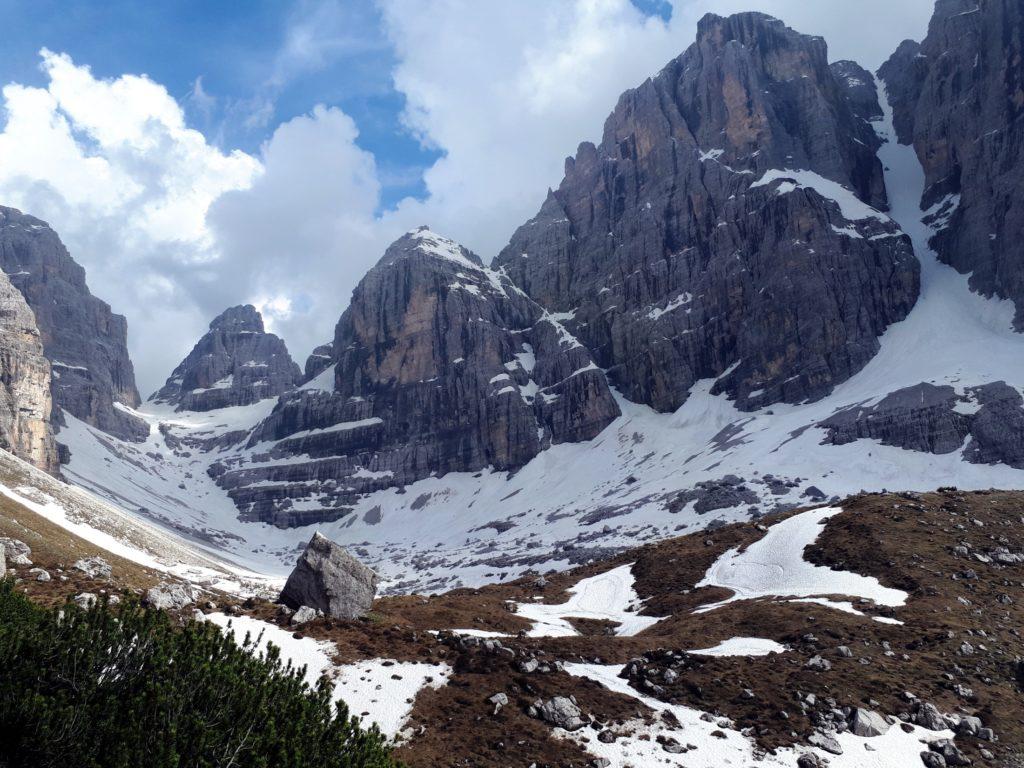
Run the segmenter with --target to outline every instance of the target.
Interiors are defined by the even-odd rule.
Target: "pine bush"
[[[240,646],[208,622],[192,622],[183,628],[176,626],[166,614],[126,602],[115,609],[102,602],[84,610],[71,604],[51,611],[36,607],[7,580],[0,582],[0,768],[395,768],[386,743],[376,728],[363,730],[342,703],[332,704],[331,684],[324,680],[313,690],[303,681],[303,671],[282,662],[275,648],[263,657],[252,654],[253,640]]]

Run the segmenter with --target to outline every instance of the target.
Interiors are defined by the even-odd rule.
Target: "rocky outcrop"
[[[329,342],[315,348],[306,361],[304,369],[304,381],[308,381],[315,378],[334,363],[333,343]]]
[[[595,436],[620,413],[601,370],[588,352],[553,316],[534,303],[500,273],[485,269],[476,255],[423,227],[400,238],[359,284],[337,326],[330,361],[319,360],[308,368],[315,378],[283,397],[270,416],[254,432],[243,456],[221,462],[213,472],[238,505],[243,518],[294,526],[341,517],[358,494],[389,487],[400,487],[431,475],[485,469],[516,470],[551,444],[586,440]]]
[[[280,602],[293,609],[306,607],[333,617],[343,619],[359,618],[370,611],[376,592],[377,574],[347,553],[345,549],[320,534],[315,533],[289,577],[280,595]]]
[[[34,313],[45,356],[51,362],[52,380],[53,422],[61,424],[61,412],[65,412],[115,436],[125,439],[140,439],[149,433],[144,422],[117,408],[116,403],[136,408],[140,402],[135,383],[133,367],[127,352],[127,326],[123,316],[113,314],[107,304],[90,294],[82,267],[73,260],[55,232],[45,222],[10,208],[0,207],[0,266]]]
[[[882,119],[884,115],[879,101],[877,84],[872,74],[855,62],[847,60],[841,60],[831,64],[830,68],[853,114],[863,122],[868,123]]]
[[[982,294],[1012,299],[1016,304],[1015,326],[1024,331],[1024,204],[1019,193],[1024,174],[1024,87],[1024,5],[1004,0],[938,0],[925,40],[918,46],[911,42],[904,43],[880,71],[891,97],[900,141],[913,144],[926,174],[922,206],[932,214],[931,222],[938,230],[931,242],[940,260],[969,275],[971,287]]]
[[[874,153],[880,142],[867,120],[879,111],[870,97],[870,75],[852,64],[828,65],[824,40],[799,34],[764,14],[747,13],[725,18],[709,15],[700,22],[696,43],[653,78],[623,95],[605,125],[601,144],[581,143],[557,191],[550,192],[538,215],[519,229],[494,263],[521,289],[553,314],[557,312],[626,396],[666,412],[680,406],[698,379],[717,379],[713,391],[727,393],[744,409],[821,397],[861,368],[876,352],[881,331],[906,315],[918,295],[918,265],[908,240],[888,218],[881,166]]]
[[[0,447],[46,471],[56,474],[59,463],[50,423],[51,414],[50,363],[44,356],[39,331],[32,311],[19,291],[15,289],[5,274],[0,273]]]
[[[826,430],[825,442],[841,446],[859,439],[873,439],[884,444],[908,450],[940,454],[962,451],[963,458],[971,463],[986,464],[1000,463],[1024,469],[1024,399],[1018,390],[1001,381],[967,389],[963,395],[958,395],[953,387],[923,383],[892,392],[873,405],[858,405],[840,411],[817,425]]]
[[[261,314],[251,304],[229,308],[211,322],[208,331],[172,373],[164,386],[150,398],[153,402],[174,404],[177,410],[206,411],[232,406],[241,406],[279,395],[293,388],[301,379],[301,372],[290,356],[283,340],[265,330]]]

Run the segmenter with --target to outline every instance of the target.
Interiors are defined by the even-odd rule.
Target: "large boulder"
[[[377,574],[354,558],[342,547],[316,532],[307,546],[289,577],[280,596],[280,601],[291,608],[298,609],[304,606],[319,610],[335,618],[350,619],[361,617],[371,609],[376,590]]]

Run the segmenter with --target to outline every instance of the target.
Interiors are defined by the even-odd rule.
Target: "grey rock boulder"
[[[303,605],[294,612],[290,618],[290,624],[298,626],[309,622],[323,616],[323,612],[307,605]]]
[[[179,610],[195,603],[196,595],[193,589],[187,585],[179,583],[170,583],[164,582],[146,591],[144,602],[151,608],[166,610]]]
[[[112,567],[104,558],[97,556],[82,558],[75,562],[72,567],[92,579],[109,579],[112,572]]]
[[[351,556],[340,546],[319,533],[315,533],[289,577],[280,595],[280,602],[294,609],[299,609],[304,606],[321,611],[326,615],[342,619],[355,619],[370,612],[376,592],[377,574]]]
[[[855,735],[863,737],[874,737],[883,735],[889,730],[890,724],[883,715],[873,711],[861,708],[857,708],[853,713],[849,721],[849,725],[850,729]]]
[[[571,731],[577,730],[585,725],[580,708],[568,697],[556,696],[543,703],[538,707],[541,718],[546,722],[556,727]]]
[[[15,566],[31,566],[32,562],[30,558],[31,550],[29,546],[23,542],[17,539],[6,537],[0,537],[0,544],[3,548],[7,564]]]

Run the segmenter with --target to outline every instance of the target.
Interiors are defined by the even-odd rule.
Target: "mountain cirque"
[[[824,40],[799,34],[763,14],[747,13],[724,18],[709,14],[699,24],[697,42],[653,78],[622,96],[606,124],[600,146],[584,142],[566,164],[565,178],[534,219],[519,228],[494,264],[547,310],[564,314],[567,329],[579,336],[624,395],[662,411],[676,410],[699,378],[719,378],[715,391],[727,392],[742,409],[819,398],[860,369],[878,350],[877,336],[911,309],[918,293],[918,265],[908,241],[887,217],[882,168],[875,154],[879,140],[867,119],[880,113],[870,73],[846,61],[829,67]]]
[[[931,242],[942,261],[969,275],[971,287],[983,294],[1012,299],[1016,306],[1015,326],[1024,330],[1024,204],[1020,200],[1021,170],[1024,156],[1024,72],[1020,59],[1024,50],[1024,6],[1012,0],[939,0],[923,43],[906,41],[880,70],[890,90],[900,141],[914,146],[927,177],[921,207],[930,210],[939,230]]]
[[[57,235],[45,222],[11,208],[0,207],[0,266],[11,282],[22,294],[35,316],[45,354],[52,367],[53,420],[60,426],[62,410],[121,439],[140,439],[148,433],[147,424],[116,407],[121,404],[134,408],[140,403],[132,364],[127,351],[127,325],[124,317],[113,313],[106,303],[91,295],[86,284],[84,269],[73,260]]]
[[[150,397],[153,402],[174,405],[177,410],[208,411],[227,407],[248,405],[263,399],[275,397],[294,388],[301,379],[301,371],[291,358],[283,341],[275,335],[266,332],[261,315],[251,304],[228,308],[210,323],[209,330],[173,372],[165,385]]]
[[[243,519],[293,525],[336,519],[350,510],[344,505],[365,492],[404,485],[436,473],[519,468],[551,444],[592,439],[620,413],[603,374],[586,350],[557,320],[523,294],[501,274],[485,268],[475,254],[423,227],[399,239],[359,284],[337,326],[333,343],[319,348],[317,361],[306,364],[314,378],[283,396],[271,414],[255,428],[241,456],[224,458],[211,471],[237,504]]]

